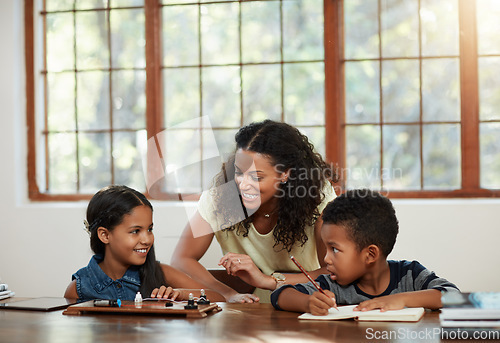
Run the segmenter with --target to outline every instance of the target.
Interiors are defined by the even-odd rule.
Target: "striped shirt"
[[[428,289],[435,289],[441,291],[458,291],[457,286],[444,279],[439,277],[433,272],[427,269],[417,261],[410,261],[402,260],[400,261],[388,260],[390,271],[390,281],[388,287],[383,293],[376,295],[371,295],[364,292],[359,288],[356,282],[350,284],[346,286],[339,285],[336,281],[332,281],[329,274],[320,275],[316,280],[322,289],[329,290],[335,294],[337,305],[347,305],[358,304],[364,301],[378,297],[399,293],[416,291]],[[274,291],[271,295],[271,302],[276,309],[281,310],[277,304],[280,293],[287,288],[293,288],[304,294],[311,294],[317,291],[310,281],[307,283],[292,285],[285,285]]]

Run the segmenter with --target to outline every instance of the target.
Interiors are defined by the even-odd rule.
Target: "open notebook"
[[[299,316],[298,319],[317,320],[329,320],[354,319],[360,321],[393,321],[416,322],[420,320],[425,311],[423,307],[413,308],[407,308],[400,310],[394,310],[383,312],[379,310],[374,310],[362,312],[352,310],[358,305],[350,305],[348,306],[339,306],[338,311],[334,308],[329,309],[329,314],[321,316],[313,315],[309,313],[305,313]]]

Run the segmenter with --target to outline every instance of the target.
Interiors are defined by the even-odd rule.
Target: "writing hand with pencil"
[[[290,258],[301,271],[313,285],[318,291],[310,295],[308,302],[309,312],[314,315],[324,315],[328,314],[328,310],[333,307],[338,310],[334,293],[328,290],[323,290],[317,283],[294,257],[290,255]]]
[[[311,295],[310,295],[308,300],[309,312],[314,315],[327,315],[330,308],[334,307],[335,308],[337,307],[335,298],[335,294],[328,290],[323,290],[323,292],[315,292]]]

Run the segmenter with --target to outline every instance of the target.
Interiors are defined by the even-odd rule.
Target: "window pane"
[[[135,10],[113,10],[110,12],[112,61],[112,68],[145,68],[145,24],[144,9],[139,9]]]
[[[344,2],[344,41],[346,42],[344,54],[346,59],[376,58],[379,57],[378,14],[378,1],[350,0]]]
[[[239,63],[239,48],[238,27],[239,23],[238,18],[238,3],[220,4],[219,3],[202,5],[201,8],[202,64],[220,64]]]
[[[282,1],[283,15],[283,58],[285,61],[298,60],[320,60],[324,59],[323,26],[324,21],[323,12],[323,0],[289,0]]]
[[[382,30],[381,28],[382,54],[383,57],[413,57],[418,56],[419,49],[418,44],[418,0],[382,0],[381,19]]]
[[[193,3],[193,0],[162,0],[161,2],[164,4],[178,4],[189,3]],[[203,2],[202,0],[201,2]]]
[[[109,72],[93,71],[88,71],[86,72],[81,72],[77,74],[77,105],[78,125],[79,129],[110,129],[109,116]]]
[[[460,125],[456,124],[437,124],[435,125],[423,125],[423,159],[424,189],[430,190],[443,189],[448,190],[461,188],[461,158]]]
[[[47,11],[55,11],[72,10],[75,1],[73,0],[45,0],[46,8]]]
[[[379,62],[374,62],[367,61],[363,62],[345,62],[345,110],[347,123],[364,123],[368,122],[373,123],[380,121],[380,89]]]
[[[420,189],[420,131],[418,125],[387,125],[383,127],[383,166],[382,175],[384,187],[393,190],[401,190]]]
[[[143,6],[144,4],[144,0],[109,0],[109,5],[114,8],[119,7],[139,6]]]
[[[477,19],[478,43],[478,50],[479,54],[500,54],[500,34],[499,36],[500,28],[500,2],[497,0],[476,0],[477,8],[477,13],[476,11]]]
[[[340,177],[346,181],[346,186],[348,189],[357,188],[367,188],[380,189],[380,168],[381,164],[380,155],[380,127],[373,125],[363,125],[359,126],[346,126],[346,169],[340,172]]]
[[[114,168],[115,184],[124,184],[135,189],[141,190],[145,189],[145,179],[142,167],[142,161],[139,149],[139,147],[144,144],[140,141],[144,135],[137,132],[115,132],[113,135],[113,149],[112,153],[114,164]]]
[[[81,9],[79,10],[86,9],[106,8],[108,0],[77,0],[76,2],[75,0],[75,5],[76,9]]]
[[[111,167],[110,162],[111,158],[110,143],[110,138],[109,133],[78,133],[79,155],[80,193],[92,194],[111,183]]]
[[[169,6],[163,8],[162,16],[163,20],[163,62],[165,66],[195,65],[199,65],[199,47],[197,42],[199,41],[198,28],[198,16],[199,6]]]
[[[243,109],[244,123],[248,123],[256,121],[260,121],[267,119],[280,120],[282,111],[281,104],[281,65],[255,65],[253,66],[243,66],[242,73],[243,95]]]
[[[203,130],[203,158],[204,160],[216,155],[220,156],[221,160],[226,161],[228,157],[234,153],[236,145],[235,140],[235,135],[238,130],[236,129],[215,129],[213,130]],[[211,141],[214,137],[216,148],[212,141]]]
[[[241,26],[242,46],[241,50],[243,63],[256,62],[275,62],[281,60],[280,51],[280,2],[276,1],[256,1],[254,2],[243,2],[241,5]]]
[[[199,130],[190,130],[181,129],[177,130],[170,130],[165,133],[166,141],[166,148],[162,149],[165,160],[167,172],[166,181],[166,191],[173,193],[194,193],[201,190],[201,165],[200,134]]]
[[[458,5],[458,0],[421,0],[421,5],[420,14],[422,29],[422,55],[426,56],[451,55],[458,55],[459,51]]]
[[[208,133],[206,129],[203,132],[203,163],[202,161],[203,169],[203,190],[208,189],[211,185],[216,174],[220,172],[222,164],[222,161],[227,161],[227,158],[235,151],[235,141],[234,137],[237,131],[238,130],[212,130]],[[216,142],[216,149],[214,150],[213,144],[210,140],[212,134]]]
[[[480,181],[481,188],[500,189],[500,123],[480,123],[480,166],[481,170]]]
[[[479,76],[479,93],[480,103],[479,107],[480,111],[480,119],[485,120],[500,119],[500,81],[498,78],[498,72],[500,69],[500,57],[480,57],[478,62]]]
[[[76,49],[77,63],[76,67],[79,69],[109,68],[108,29],[107,19],[108,13],[107,11],[98,11],[96,12],[78,12],[75,14],[76,18]]]
[[[418,121],[420,116],[420,102],[419,79],[419,65],[418,61],[410,60],[397,60],[393,61],[384,61],[382,69],[382,84],[383,118],[384,122],[411,122]]]
[[[241,114],[240,102],[241,82],[239,73],[240,67],[209,67],[202,70],[203,102],[203,114],[208,115],[212,126],[217,127],[240,127],[240,112]]]
[[[426,59],[422,61],[422,89],[423,121],[460,121],[460,76],[459,63],[458,59]]]
[[[315,149],[321,156],[325,157],[325,128],[323,127],[297,127],[301,132],[307,136],[309,141],[313,144]]]
[[[204,191],[209,189],[213,186],[214,178],[221,170],[222,165],[222,161],[220,157],[215,157],[207,159],[202,161],[202,176],[201,174],[202,182],[202,187],[200,191]]]
[[[76,193],[76,188],[77,182],[76,177],[77,173],[76,164],[76,143],[75,134],[49,134],[48,138],[49,150],[49,193],[56,194],[61,194]]]
[[[114,129],[140,129],[146,127],[146,95],[145,91],[146,75],[145,71],[139,70],[122,70],[112,72],[113,124]]]
[[[165,124],[167,128],[195,118],[200,117],[200,91],[199,68],[181,68],[179,69],[166,69],[163,71],[164,93],[164,108]]]
[[[325,117],[325,105],[324,82],[325,77],[324,70],[324,63],[296,63],[284,65],[284,105],[285,109],[284,114],[284,121],[292,125],[324,125]]]
[[[191,3],[195,3],[199,1],[187,0],[163,0],[162,3],[165,4],[176,4]],[[215,2],[213,1],[215,0],[201,0],[198,2],[203,3]],[[235,0],[217,0],[217,2],[232,2]]]
[[[57,14],[47,14],[46,19],[47,34],[46,39],[46,45],[47,53],[46,58],[48,71],[53,71],[70,70],[74,69],[74,34],[73,13],[59,13]]]
[[[60,130],[61,131],[68,130],[72,131],[76,128],[74,108],[75,110],[74,96],[75,82],[73,73],[56,73],[58,74],[47,73],[48,101],[47,115],[48,121],[48,129],[52,131]]]

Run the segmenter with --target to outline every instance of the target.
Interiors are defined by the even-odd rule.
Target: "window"
[[[199,0],[114,0],[86,1],[25,0],[28,140],[28,175],[30,198],[36,200],[88,199],[98,188],[111,183],[124,183],[160,199],[175,199],[207,189],[222,160],[233,150],[233,135],[243,124],[267,118],[288,122],[305,132],[328,161],[339,168],[343,188],[366,187],[390,191],[390,197],[459,197],[500,195],[500,85],[494,74],[500,63],[500,42],[497,34],[500,3],[494,0]]]
[[[337,100],[327,104],[327,113],[336,114],[331,125],[332,132],[338,133],[340,144],[329,142],[331,159],[339,162],[345,188],[367,187],[386,190],[393,197],[421,197],[498,196],[500,187],[499,165],[500,161],[500,117],[497,104],[500,100],[500,86],[493,71],[500,63],[499,40],[497,36],[500,5],[499,1],[427,0],[350,0],[346,1],[327,1],[326,18],[325,32],[327,45],[327,94],[339,93]]]
[[[279,121],[285,121],[298,127],[312,138],[319,150],[324,152],[324,67],[323,30],[323,0],[294,1],[213,1],[202,4],[186,1],[182,4],[174,0],[169,0],[162,7],[162,39],[163,49],[162,64],[164,95],[162,132],[164,158],[167,174],[165,185],[165,193],[195,193],[210,186],[212,178],[220,169],[220,156],[227,156],[234,148],[234,134],[243,125],[268,118]]]
[[[33,75],[28,75],[28,97],[36,98],[36,103],[28,107],[28,121],[33,129],[30,133],[29,189],[31,198],[77,199],[87,197],[98,189],[113,183],[123,183],[142,190],[144,181],[139,150],[140,142],[146,139],[146,67],[145,44],[145,10],[132,1],[127,2],[128,7],[113,7],[98,1],[45,1],[33,19],[37,35],[26,42],[39,48],[33,62]],[[26,5],[34,5],[29,0]]]
[[[195,193],[208,188],[222,161],[234,148],[234,134],[242,125],[267,118],[285,121],[296,126],[308,135],[322,154],[325,149],[323,15],[323,0],[220,1],[156,0],[102,1],[66,1],[44,0],[41,8],[32,8],[34,2],[27,0],[28,25],[34,23],[35,36],[27,40],[27,54],[35,57],[35,63],[28,61],[28,95],[39,95],[28,111],[28,121],[36,124],[30,133],[29,181],[31,199],[72,199],[87,198],[98,189],[110,183],[123,183],[149,193],[155,198],[178,198],[178,194]]]

